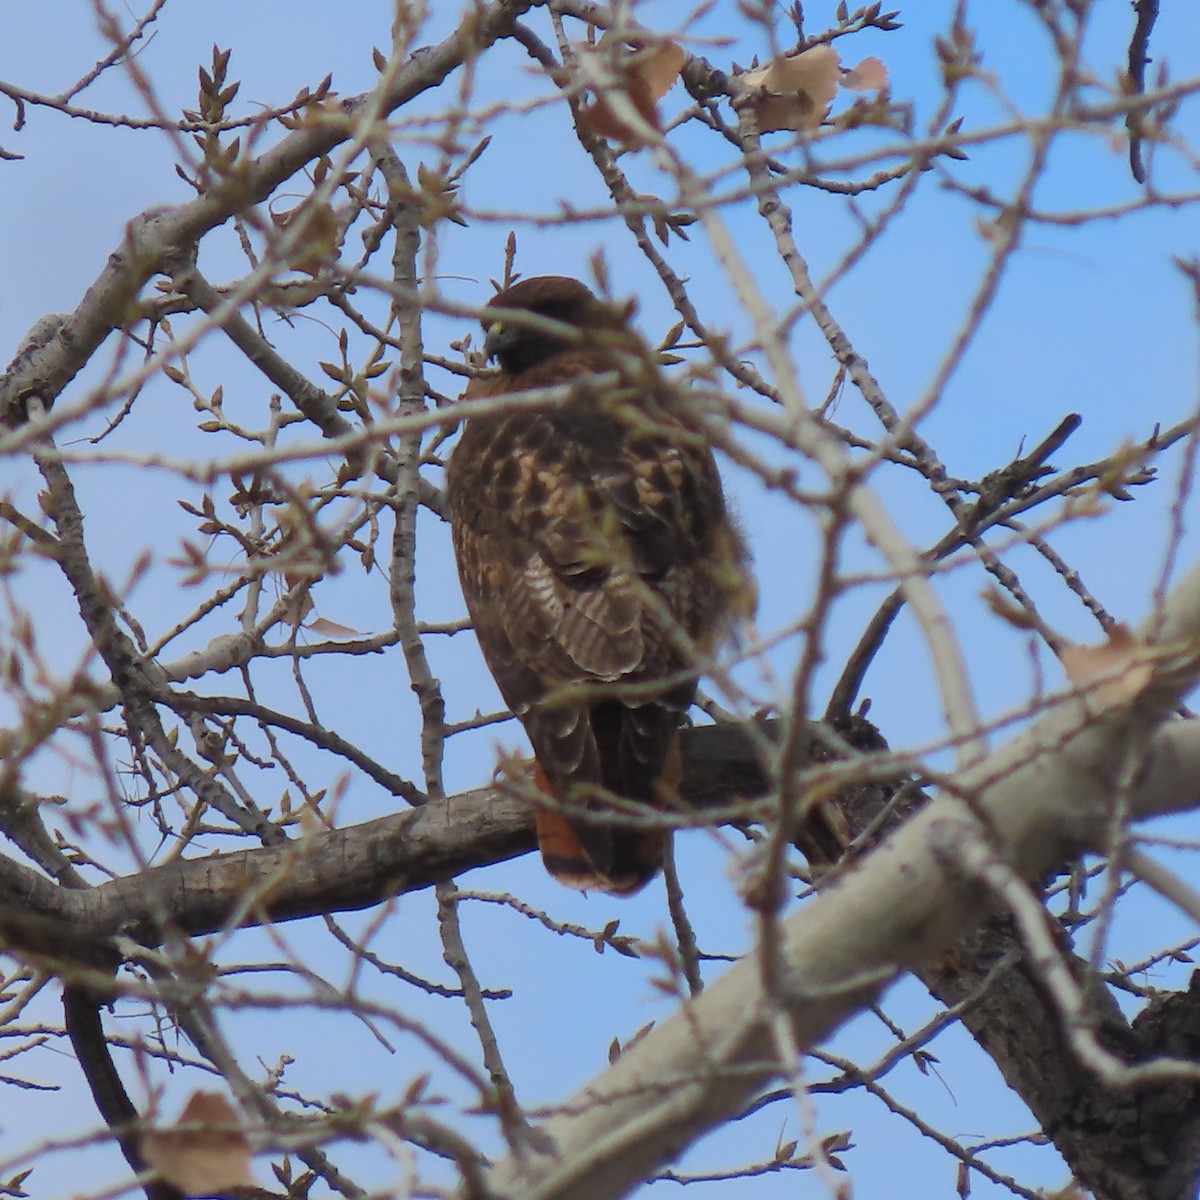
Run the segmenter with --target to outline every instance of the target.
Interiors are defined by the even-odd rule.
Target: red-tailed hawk
[[[670,804],[680,777],[679,729],[696,690],[698,663],[724,638],[732,618],[754,607],[743,544],[728,518],[717,468],[701,429],[689,416],[687,395],[661,378],[652,357],[626,325],[625,313],[599,300],[575,278],[550,276],[525,279],[495,294],[483,312],[487,351],[499,364],[499,376],[467,389],[471,399],[566,386],[568,398],[537,407],[497,404],[495,413],[470,417],[447,467],[447,494],[460,579],[481,648],[503,696],[524,726],[534,747],[539,787],[548,798],[538,815],[539,844],[547,870],[569,886],[626,894],[637,891],[661,869],[667,834],[645,818]]]

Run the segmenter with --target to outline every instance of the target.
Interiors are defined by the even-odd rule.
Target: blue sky
[[[978,478],[1037,442],[1070,411],[1084,422],[1054,463],[1091,462],[1197,409],[1196,324],[1188,284],[1171,260],[1198,252],[1192,206],[1103,221],[1029,227],[982,327],[921,428],[956,477]],[[190,198],[162,133],[106,129],[32,107],[20,132],[0,126],[0,146],[25,158],[1,164],[0,343],[10,354],[40,315],[75,307],[136,213]],[[989,262],[980,209],[946,182],[1011,194],[1030,157],[1023,137],[974,147],[967,162],[941,162],[863,261],[828,290],[827,301],[898,410],[922,402]],[[554,936],[511,910],[468,902],[463,919],[480,979],[516,995],[490,1007],[521,1099],[532,1108],[566,1098],[606,1063],[607,1046],[670,1008],[653,987],[654,964],[596,955],[589,942]],[[379,0],[342,4],[174,0],[136,60],[168,113],[195,106],[196,67],[209,64],[211,45],[232,46],[240,112],[281,103],[330,72],[341,96],[373,85],[372,46],[387,46],[392,6]],[[454,302],[480,304],[501,272],[510,213],[604,205],[605,193],[558,102],[497,119],[494,143],[467,176],[462,200],[480,218],[439,231],[439,291]],[[118,586],[147,550],[153,567],[127,598],[153,639],[197,603],[171,561],[189,527],[175,500],[200,494],[168,471],[101,462],[74,469],[95,558]],[[1146,614],[1161,571],[1181,456],[1162,458],[1159,480],[1126,503],[1054,530],[1051,541],[1113,615],[1134,623]],[[409,1039],[385,1056],[367,1029],[320,1015],[231,1017],[228,1030],[249,1068],[288,1052],[298,1059],[289,1076],[300,1090],[374,1092],[391,1102],[427,1061]],[[417,712],[397,649],[380,656],[312,661],[305,672],[320,714],[394,769],[418,778]],[[1043,111],[1054,79],[1044,37],[1026,4],[992,0],[967,7],[983,56],[983,78],[965,87],[955,111],[972,132]],[[1053,657],[995,617],[979,597],[987,577],[970,562],[939,578],[986,717],[997,717],[1062,681]],[[1033,1123],[958,1029],[936,1041],[937,1073],[901,1066],[887,1082],[935,1126],[963,1138],[1029,1130]],[[953,1195],[953,1162],[863,1095],[820,1103],[818,1131],[852,1130],[858,1149],[845,1155],[860,1196]],[[808,599],[819,532],[812,516],[765,493],[749,473],[727,466],[726,479],[755,552],[766,635],[793,623]],[[64,89],[105,52],[89,3],[54,0],[10,5],[0,48],[0,79],[46,94]],[[663,288],[616,218],[549,229],[538,223],[517,226],[520,271],[588,275],[590,256],[603,250],[616,291],[639,298],[638,325],[654,340],[675,321]],[[873,717],[896,748],[936,743],[945,733],[924,642],[906,614],[867,679]],[[860,35],[843,44],[847,62],[873,53],[887,62],[895,100],[911,102],[920,128],[940,102],[932,38],[949,26],[953,5],[935,0],[901,7],[902,30]],[[1136,197],[1119,136],[1062,135],[1033,197],[1038,208],[1071,213]],[[530,859],[462,877],[460,886],[512,893],[562,919],[597,928],[619,916],[622,931],[650,937],[668,921],[660,888],[629,902],[564,893]],[[735,835],[695,833],[679,839],[681,870],[705,950],[744,951],[750,922],[727,877]],[[102,452],[216,455],[229,450],[191,431],[187,398],[159,379]],[[61,678],[84,662],[84,640],[66,588],[46,564],[6,583],[15,604],[38,614],[38,650]],[[44,1054],[37,1067],[68,1089],[5,1112],[0,1158],[53,1130],[92,1128],[71,1060]],[[834,268],[859,235],[843,199],[811,189],[790,188],[796,237],[816,279]],[[382,955],[444,980],[430,896],[400,899],[371,944]],[[667,252],[709,318],[737,341],[749,328],[707,241],[694,225],[691,242]],[[428,643],[454,721],[500,706],[468,634]],[[340,978],[347,964],[323,931],[308,924],[234,936],[222,960],[295,958]],[[797,1137],[795,1111],[782,1105],[711,1138],[687,1160],[692,1171],[770,1156],[776,1135]],[[315,591],[320,614],[368,633],[391,622],[383,576],[348,568]],[[231,413],[260,414],[269,389],[217,334],[206,336],[189,360],[199,386],[223,385]],[[1097,640],[1096,623],[1035,553],[1018,547],[1007,555],[1051,625],[1071,639]],[[919,547],[946,531],[949,514],[916,478],[885,468],[873,479],[892,517]],[[420,524],[420,615],[434,621],[463,615],[444,527],[425,517]],[[1191,929],[1158,901],[1136,896],[1121,910],[1110,952],[1129,961]],[[832,615],[814,699],[820,705],[885,587],[872,583],[848,592]],[[476,84],[479,105],[553,97],[516,45],[486,55]],[[726,66],[763,49],[729,0],[720,0],[690,31],[689,47]],[[791,302],[790,284],[751,204],[723,213],[760,286],[782,309]],[[498,746],[524,747],[512,723],[456,738],[445,765],[451,792],[490,779]],[[462,1007],[372,976],[363,988],[474,1051]],[[1084,58],[1101,85],[1112,84],[1131,31],[1127,4],[1097,3]],[[269,337],[319,383],[318,361],[337,358],[332,316],[270,326]],[[1200,71],[1188,6],[1165,4],[1151,47],[1181,81]],[[39,1167],[37,1195],[70,1195],[116,1176],[112,1154]],[[829,349],[811,322],[799,324],[792,347],[799,380],[814,404],[834,377]],[[109,71],[80,100],[95,109],[144,115],[146,104],[123,71]],[[1021,1149],[993,1159],[1029,1186],[1062,1185],[1066,1173],[1050,1153]],[[88,772],[45,753],[34,785],[88,804]],[[833,1050],[867,1063],[889,1043],[880,1022],[866,1015],[838,1034]],[[203,247],[200,266],[219,284],[245,271],[233,233],[219,230]],[[805,1172],[734,1184],[756,1198],[829,1194]],[[392,801],[353,778],[337,817],[344,825],[382,814]],[[0,468],[0,490],[35,513],[37,484],[29,462],[9,459]],[[1164,192],[1196,189],[1195,165],[1168,150],[1155,159],[1155,181]],[[904,983],[889,1000],[889,1013],[910,1029],[933,1011],[919,985]],[[731,163],[729,147],[685,129],[678,141],[702,172]],[[672,185],[643,152],[621,159],[636,187],[670,198]],[[645,25],[666,32],[686,25],[691,6],[663,1],[637,7]],[[290,672],[279,662],[256,677],[263,699],[295,707]],[[425,348],[440,354],[470,326],[462,319],[430,318]],[[868,436],[878,431],[863,402],[848,389],[836,419]],[[874,130],[824,144],[829,159],[860,152],[883,140]],[[395,142],[411,172],[434,152],[400,127]],[[420,42],[434,42],[457,22],[458,4],[431,13]],[[177,1111],[195,1081],[160,1073],[167,1111]],[[771,667],[785,682],[799,648],[793,637],[777,651]],[[171,658],[221,632],[219,617],[180,642]],[[297,759],[332,787],[343,772],[329,761]],[[1200,141],[1194,102],[1176,121],[1181,135]],[[879,571],[879,557],[850,539],[858,569]],[[831,18],[833,6],[808,5],[810,33]],[[75,398],[102,378],[99,366],[71,385]],[[1200,544],[1189,526],[1180,559],[1190,565]],[[859,202],[870,215],[892,198],[887,189]],[[668,119],[686,103],[679,87],[662,104]],[[346,929],[366,930],[376,914],[348,916]],[[298,464],[295,477],[322,477],[322,463]],[[453,395],[454,381],[433,370],[432,385]],[[973,1197],[1002,1194],[975,1176]],[[747,676],[747,685],[771,699],[769,683]],[[298,176],[282,207],[310,187]],[[703,1200],[718,1188],[699,1184],[688,1193]],[[442,94],[421,103],[431,113],[447,102]],[[96,433],[101,416],[71,434]]]

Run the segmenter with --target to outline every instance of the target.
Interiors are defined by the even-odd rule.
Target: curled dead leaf
[[[297,588],[296,583],[306,581],[309,577],[300,575],[285,577],[289,580],[288,587],[291,594],[288,598],[283,619],[292,626],[299,627],[314,608],[314,604],[310,592],[307,588]]]
[[[749,103],[756,116],[759,133],[816,130],[826,120],[839,86],[858,91],[886,91],[889,85],[887,68],[879,58],[867,58],[848,71],[843,70],[838,53],[830,45],[818,45],[794,55],[776,57],[764,68],[744,72],[740,78],[751,90]]]
[[[340,247],[341,233],[336,213],[330,204],[307,205],[303,203],[290,210],[270,213],[271,222],[283,233],[298,222],[302,224],[302,230],[287,256],[287,265],[292,269],[316,276],[324,266],[331,264],[336,258]]]
[[[317,617],[303,627],[311,633],[333,640],[353,640],[363,636],[361,631],[323,617]]]
[[[889,76],[885,65],[878,57],[868,57],[844,73],[841,79],[841,86],[856,91],[886,91],[889,87]]]
[[[145,1132],[141,1140],[142,1156],[162,1180],[190,1197],[209,1196],[233,1189],[258,1186],[252,1172],[250,1146],[236,1110],[228,1099],[220,1093],[196,1091],[189,1099],[177,1123],[173,1127]]]
[[[594,133],[609,139],[635,145],[645,143],[645,131],[637,122],[644,122],[651,130],[662,131],[656,104],[670,89],[678,78],[686,59],[684,50],[674,42],[662,41],[630,52],[619,60],[616,69],[618,84],[599,93],[580,113],[580,121]],[[580,47],[579,56],[596,54],[590,48]],[[639,121],[630,120],[629,105]]]
[[[1145,651],[1145,646],[1137,640],[1126,625],[1116,625],[1110,632],[1106,642],[1096,646],[1068,644],[1061,648],[1060,657],[1069,680],[1090,702],[1106,707],[1133,700],[1145,690],[1153,678],[1154,668]]]
[[[819,45],[792,56],[779,56],[762,69],[745,72],[741,78],[755,93],[751,100],[761,133],[785,130],[810,130],[818,128],[826,118],[839,85],[841,70],[839,54],[828,45]]]

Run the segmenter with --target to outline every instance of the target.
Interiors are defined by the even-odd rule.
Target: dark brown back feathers
[[[645,884],[660,868],[666,836],[645,824],[673,801],[678,777],[678,731],[696,687],[697,659],[715,647],[735,611],[746,611],[751,594],[742,546],[727,518],[719,476],[710,451],[687,426],[686,399],[663,381],[617,309],[600,301],[578,280],[548,275],[521,281],[498,293],[485,308],[482,321],[501,373],[485,390],[491,396],[579,383],[581,395],[551,409],[515,409],[468,420],[448,466],[447,489],[460,578],[482,651],[503,695],[529,734],[548,801],[539,823],[544,858],[550,871],[570,884],[628,894]],[[619,381],[598,391],[587,381],[615,373]],[[540,322],[499,315],[505,310],[534,315]]]

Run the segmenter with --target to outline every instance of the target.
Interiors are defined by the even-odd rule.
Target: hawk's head
[[[629,309],[617,309],[599,299],[580,280],[563,276],[539,276],[522,280],[496,293],[485,306],[480,320],[486,333],[485,352],[489,359],[495,359],[506,375],[515,376],[571,348],[594,346],[598,335],[625,330]]]

